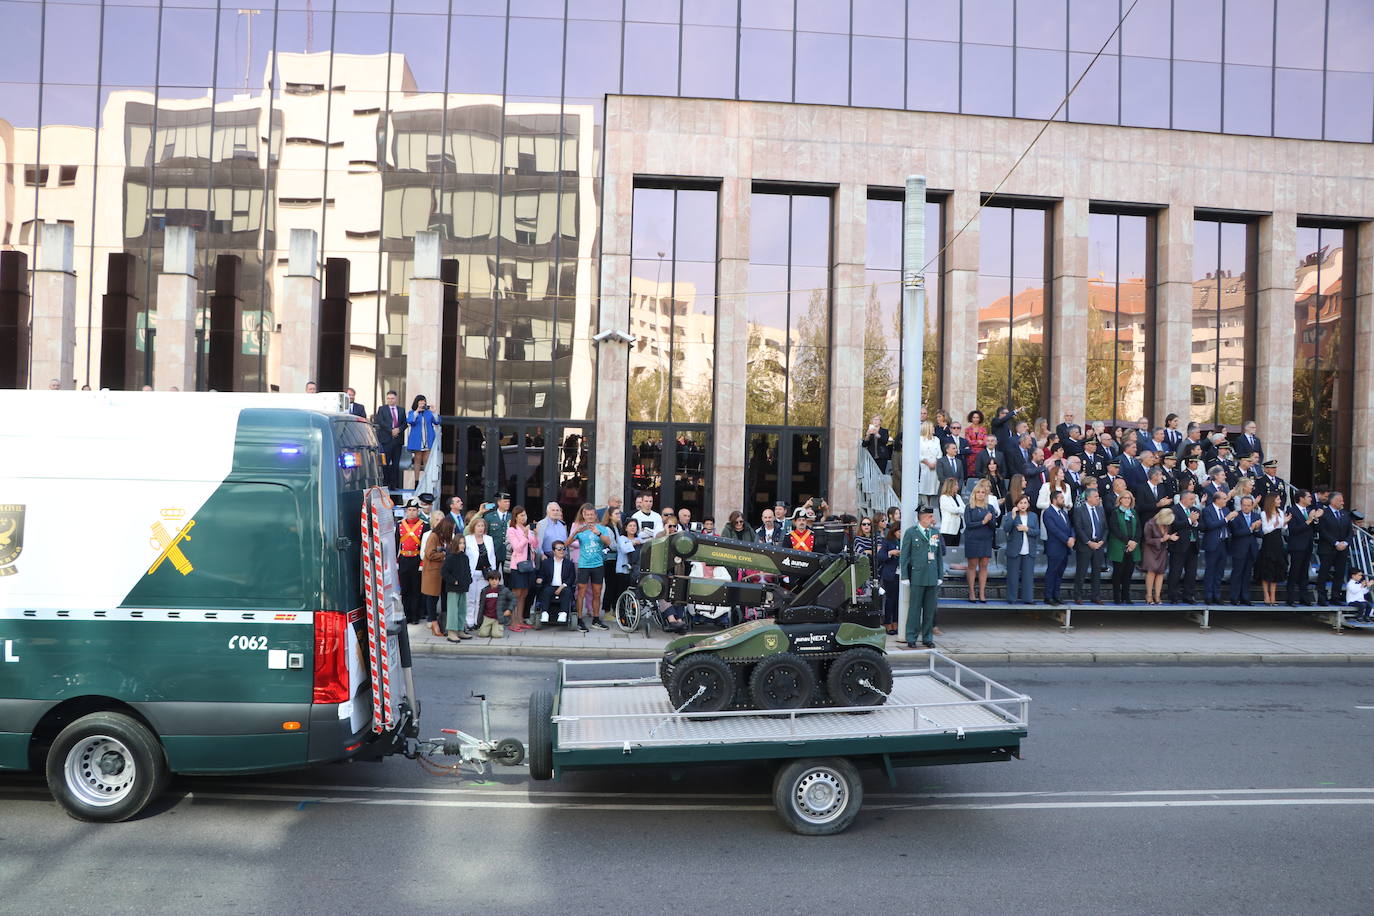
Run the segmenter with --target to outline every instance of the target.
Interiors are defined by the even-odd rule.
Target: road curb
[[[990,664],[1039,665],[1162,665],[1185,664],[1208,665],[1292,665],[1374,665],[1374,657],[1337,653],[1157,652],[1012,652],[962,651],[945,649],[942,654],[971,666]],[[508,646],[495,643],[470,647],[421,643],[412,646],[412,653],[419,656],[532,658],[545,659],[656,659],[662,656],[662,647],[641,648],[594,646]],[[925,666],[923,653],[894,650],[888,654],[894,667]]]

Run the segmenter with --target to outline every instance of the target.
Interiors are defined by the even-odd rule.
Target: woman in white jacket
[[[482,615],[481,600],[481,593],[487,586],[485,574],[486,570],[492,568],[500,569],[501,558],[496,556],[493,539],[487,532],[487,521],[475,511],[466,528],[465,550],[472,573],[472,582],[468,594],[467,620],[469,629],[475,629]]]
[[[934,435],[934,428],[932,422],[926,421],[920,425],[919,452],[919,469],[918,494],[927,502],[939,492],[939,481],[936,468],[942,453],[939,440]]]
[[[1071,512],[1074,505],[1074,500],[1071,487],[1065,479],[1062,466],[1056,465],[1049,468],[1046,480],[1039,490],[1036,503],[1037,509],[1042,513],[1050,507],[1052,497],[1055,492],[1062,492],[1064,496],[1064,508]],[[1041,525],[1041,541],[1047,540],[1046,526]]]
[[[967,505],[960,494],[958,479],[951,477],[946,479],[939,496],[940,517],[939,528],[941,539],[946,547],[958,546],[960,542],[964,513]],[[963,564],[951,564],[946,567],[950,570],[962,570],[966,568]]]

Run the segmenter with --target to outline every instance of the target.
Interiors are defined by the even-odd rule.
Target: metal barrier
[[[867,516],[884,515],[889,508],[900,504],[899,497],[892,484],[892,476],[883,474],[868,450],[859,445],[859,454],[857,467],[858,477],[858,510],[860,515]]]

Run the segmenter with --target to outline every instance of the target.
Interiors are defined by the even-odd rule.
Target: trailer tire
[[[553,775],[553,728],[552,719],[554,700],[552,692],[547,690],[537,690],[530,695],[528,707],[529,766],[531,779],[542,781],[551,779]]]
[[[816,673],[807,661],[794,653],[783,652],[765,658],[756,664],[749,681],[749,687],[752,704],[759,709],[794,709],[806,706],[811,702],[817,683]]]
[[[46,776],[51,793],[67,814],[78,820],[96,822],[120,822],[135,816],[163,792],[169,779],[164,752],[156,736],[140,721],[129,715],[113,712],[98,712],[81,717],[61,731],[50,748],[46,760]]]
[[[774,780],[773,795],[774,805],[783,821],[793,832],[806,836],[824,836],[842,832],[852,824],[862,806],[863,792],[862,781],[858,770],[849,760],[842,758],[812,758],[792,761],[780,768]]]
[[[838,707],[879,706],[885,703],[893,688],[893,674],[890,662],[886,657],[875,650],[867,648],[852,648],[843,653],[831,663],[826,680],[827,689],[831,702]],[[883,693],[867,689],[859,681],[866,679]]]
[[[734,699],[736,691],[736,678],[730,666],[718,656],[709,653],[699,652],[687,656],[674,664],[669,683],[669,695],[674,709],[687,713],[717,712],[728,707]],[[704,688],[701,696],[695,699],[698,688]],[[683,704],[690,702],[689,706],[683,710]]]

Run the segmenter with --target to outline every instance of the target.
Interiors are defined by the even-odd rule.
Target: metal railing
[[[1368,576],[1374,573],[1374,536],[1369,531],[1357,524],[1352,524],[1352,539],[1349,550],[1349,560],[1353,567],[1360,569]],[[1296,498],[1299,490],[1290,483],[1285,483],[1286,489],[1286,505],[1291,506]]]
[[[863,516],[884,515],[889,508],[900,504],[900,499],[893,486],[891,475],[883,474],[873,456],[860,445],[857,468],[858,476],[858,513]]]

